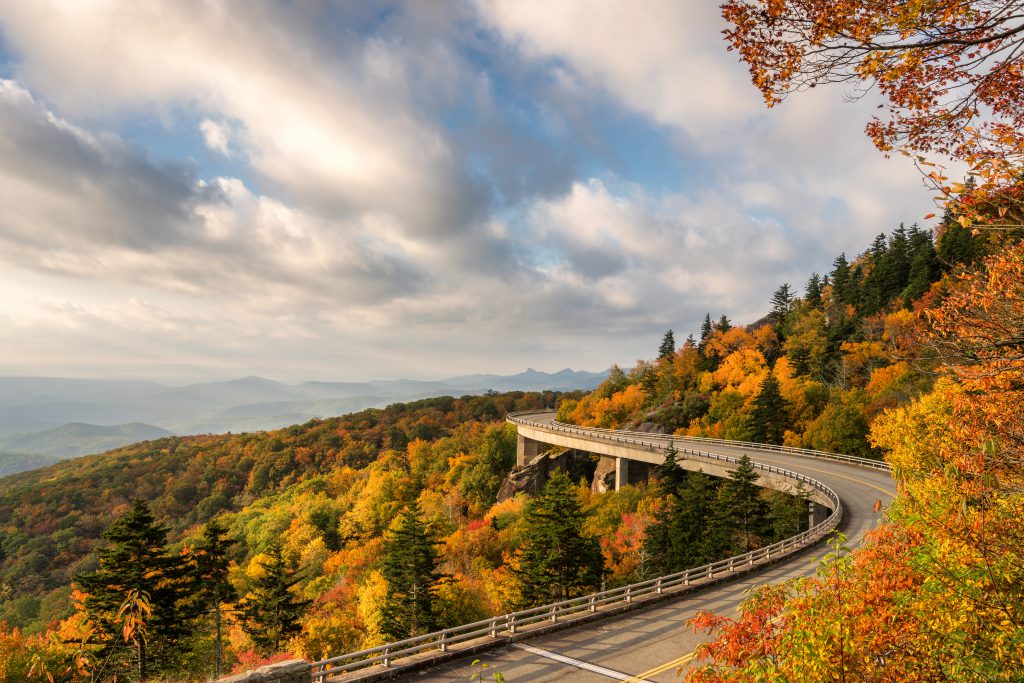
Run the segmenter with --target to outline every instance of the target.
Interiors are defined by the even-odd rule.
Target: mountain
[[[532,369],[514,375],[474,374],[438,380],[377,380],[365,382],[336,382],[314,381],[291,384],[254,376],[175,387],[147,381],[118,381],[25,377],[0,377],[0,452],[43,454],[60,458],[107,450],[136,441],[174,434],[192,434],[263,431],[396,403],[440,396],[480,395],[488,392],[593,390],[609,373],[566,370],[548,374]],[[116,430],[137,424],[147,428],[134,431]],[[96,425],[117,425],[121,427],[100,427]]]
[[[140,423],[106,426],[81,423],[70,423],[55,428],[34,432],[0,435],[0,476],[48,465],[58,461],[91,453],[102,452],[129,444],[174,435],[170,431],[151,425]]]

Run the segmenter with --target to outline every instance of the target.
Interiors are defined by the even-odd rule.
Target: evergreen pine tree
[[[830,276],[833,288],[833,299],[838,304],[855,304],[855,299],[851,293],[850,268],[844,253],[834,260],[833,266],[833,270]]]
[[[689,334],[684,342],[683,347],[685,349],[695,349],[697,346],[697,344],[692,333]]]
[[[707,313],[702,323],[700,333],[700,341],[698,347],[702,352],[714,331],[714,328],[710,317],[710,313]]]
[[[227,531],[217,520],[210,520],[204,527],[202,544],[195,549],[195,597],[198,603],[198,612],[213,616],[215,635],[215,677],[220,679],[223,660],[222,633],[222,605],[235,603],[238,597],[233,586],[228,580],[229,560],[227,556],[228,551],[236,542],[232,539],[225,537]]]
[[[770,371],[761,384],[750,418],[750,423],[753,440],[762,443],[781,445],[785,431],[789,424],[789,420],[786,401],[781,395],[779,382]]]
[[[716,517],[722,516],[714,510],[717,485],[714,478],[699,471],[687,473],[685,484],[679,494],[677,509],[669,532],[670,542],[671,572],[680,571],[720,559],[727,549],[728,539],[724,524],[716,522]]]
[[[673,332],[670,328],[665,334],[659,348],[659,359],[671,359],[675,354],[676,350]]]
[[[933,241],[930,232],[919,229],[916,224],[911,227],[909,235],[910,253],[910,266],[907,285],[903,291],[904,305],[908,306],[923,295],[939,277],[940,266]]]
[[[795,535],[808,527],[808,504],[809,500],[806,487],[800,482],[793,493],[789,494],[779,491],[771,491],[768,500],[768,515],[770,522],[772,534],[772,541],[776,542]]]
[[[686,472],[679,466],[677,458],[679,452],[671,443],[666,450],[665,457],[663,463],[655,466],[655,473],[657,481],[658,493],[663,496],[672,495],[678,495],[686,480]]]
[[[784,323],[793,305],[795,298],[788,283],[784,283],[778,287],[772,295],[770,316],[774,324],[778,327]]]
[[[100,677],[118,677],[122,672],[138,681],[144,681],[153,675],[171,668],[177,655],[181,652],[196,614],[190,605],[188,558],[169,554],[166,549],[167,527],[156,522],[146,502],[134,499],[128,512],[111,524],[101,537],[108,543],[98,551],[98,568],[90,574],[76,575],[73,580],[87,595],[83,604],[85,614],[96,625],[100,642]],[[138,614],[143,617],[143,623],[136,628],[137,636],[130,639],[130,651],[125,653],[122,606],[131,607],[130,603],[147,605]]]
[[[251,590],[239,603],[243,628],[252,639],[258,651],[264,655],[274,654],[280,650],[290,637],[300,632],[299,619],[311,601],[297,599],[292,590],[300,581],[294,565],[285,559],[280,544],[274,541],[265,551],[268,561],[259,563],[264,573],[253,581]]]
[[[436,630],[439,626],[434,602],[437,590],[445,577],[437,570],[440,560],[437,537],[424,521],[419,505],[415,502],[402,513],[393,529],[388,532],[382,553],[381,572],[388,584],[388,592],[382,612],[382,632],[391,639],[400,640]]]
[[[729,472],[729,479],[719,489],[718,502],[740,540],[734,549],[744,553],[754,549],[756,537],[762,533],[767,519],[766,507],[760,496],[760,490],[757,484],[758,476],[748,456],[743,455],[735,469]]]
[[[733,328],[731,323],[725,314],[722,314],[719,320],[715,325],[715,330],[721,333],[724,333],[729,331]]]
[[[597,539],[582,533],[586,517],[581,507],[577,493],[567,475],[557,471],[546,484],[542,493],[527,504],[525,514],[524,541],[517,553],[513,570],[517,578],[523,606],[531,606],[564,599],[599,588],[603,571],[603,560]]]
[[[805,287],[805,299],[807,303],[813,307],[820,307],[822,303],[822,294],[825,283],[820,275],[816,272],[811,274]]]

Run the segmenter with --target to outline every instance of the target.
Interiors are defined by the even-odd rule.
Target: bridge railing
[[[671,441],[675,444],[688,443],[709,444],[754,450],[770,451],[834,461],[866,468],[890,472],[891,466],[883,461],[816,450],[769,444],[702,437],[679,436],[636,431],[586,427],[582,427],[556,421],[550,423],[527,420],[525,416],[538,414],[537,410],[516,411],[507,415],[507,421],[517,424],[523,424],[566,433],[577,433],[584,435],[596,432],[607,434],[620,443],[634,443],[624,438],[640,439],[644,441]]]
[[[757,564],[784,557],[818,542],[837,527],[843,512],[841,501],[835,491],[823,483],[805,475],[778,467],[753,462],[755,468],[802,482],[824,494],[831,503],[832,513],[823,521],[803,532],[768,546],[684,571],[574,598],[514,612],[314,662],[312,676],[314,681],[325,681],[344,674],[374,667],[391,667],[398,660],[434,651],[447,652],[454,646],[480,639],[498,644],[510,641],[518,632],[540,633],[563,618],[582,618],[586,615],[628,604],[649,595],[685,591],[691,584],[748,570]],[[617,442],[663,449],[668,447],[665,440],[652,440],[603,430],[598,438],[613,439]],[[711,460],[737,463],[739,458],[690,449],[684,449],[688,455]],[[583,430],[569,425],[537,424],[546,428]],[[509,414],[509,421],[515,421],[515,414]]]

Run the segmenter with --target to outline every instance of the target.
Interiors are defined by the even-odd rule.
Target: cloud
[[[25,3],[0,1],[0,26],[18,61],[5,69],[14,80],[0,81],[0,260],[5,264],[0,299],[11,334],[6,368],[144,368],[149,364],[276,372],[281,377],[425,376],[570,365],[595,369],[652,355],[664,329],[694,330],[707,310],[745,323],[764,314],[769,293],[783,281],[799,287],[809,271],[825,269],[839,250],[858,250],[876,233],[926,212],[914,171],[881,158],[861,134],[862,113],[832,93],[814,92],[766,113],[741,66],[723,51],[713,4],[650,1],[640,13],[632,3],[538,2],[415,3],[318,7],[285,3]],[[188,150],[165,162],[166,142],[130,132],[138,121],[193,127],[198,160]],[[651,166],[674,170],[649,173],[629,134],[648,140]]]

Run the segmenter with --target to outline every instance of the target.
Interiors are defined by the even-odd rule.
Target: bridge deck
[[[714,585],[699,593],[623,616],[529,640],[525,646],[509,646],[478,657],[489,665],[489,672],[501,672],[508,682],[557,681],[561,683],[616,680],[676,681],[678,667],[683,665],[701,639],[682,624],[699,610],[710,610],[720,613],[734,613],[747,590],[756,585],[814,573],[813,558],[821,554],[820,547],[789,558],[761,572],[730,582]],[[866,531],[877,524],[881,514],[872,511],[876,500],[885,505],[896,495],[895,484],[888,472],[869,470],[854,466],[783,453],[746,450],[732,446],[696,443],[691,446],[704,451],[739,457],[745,453],[757,462],[779,466],[818,479],[837,492],[844,506],[844,517],[840,527],[847,535],[849,545],[858,544]],[[425,671],[405,675],[402,680],[432,682],[467,681],[474,672],[468,660],[457,660]],[[555,417],[550,412],[527,417],[532,420],[551,423]]]

